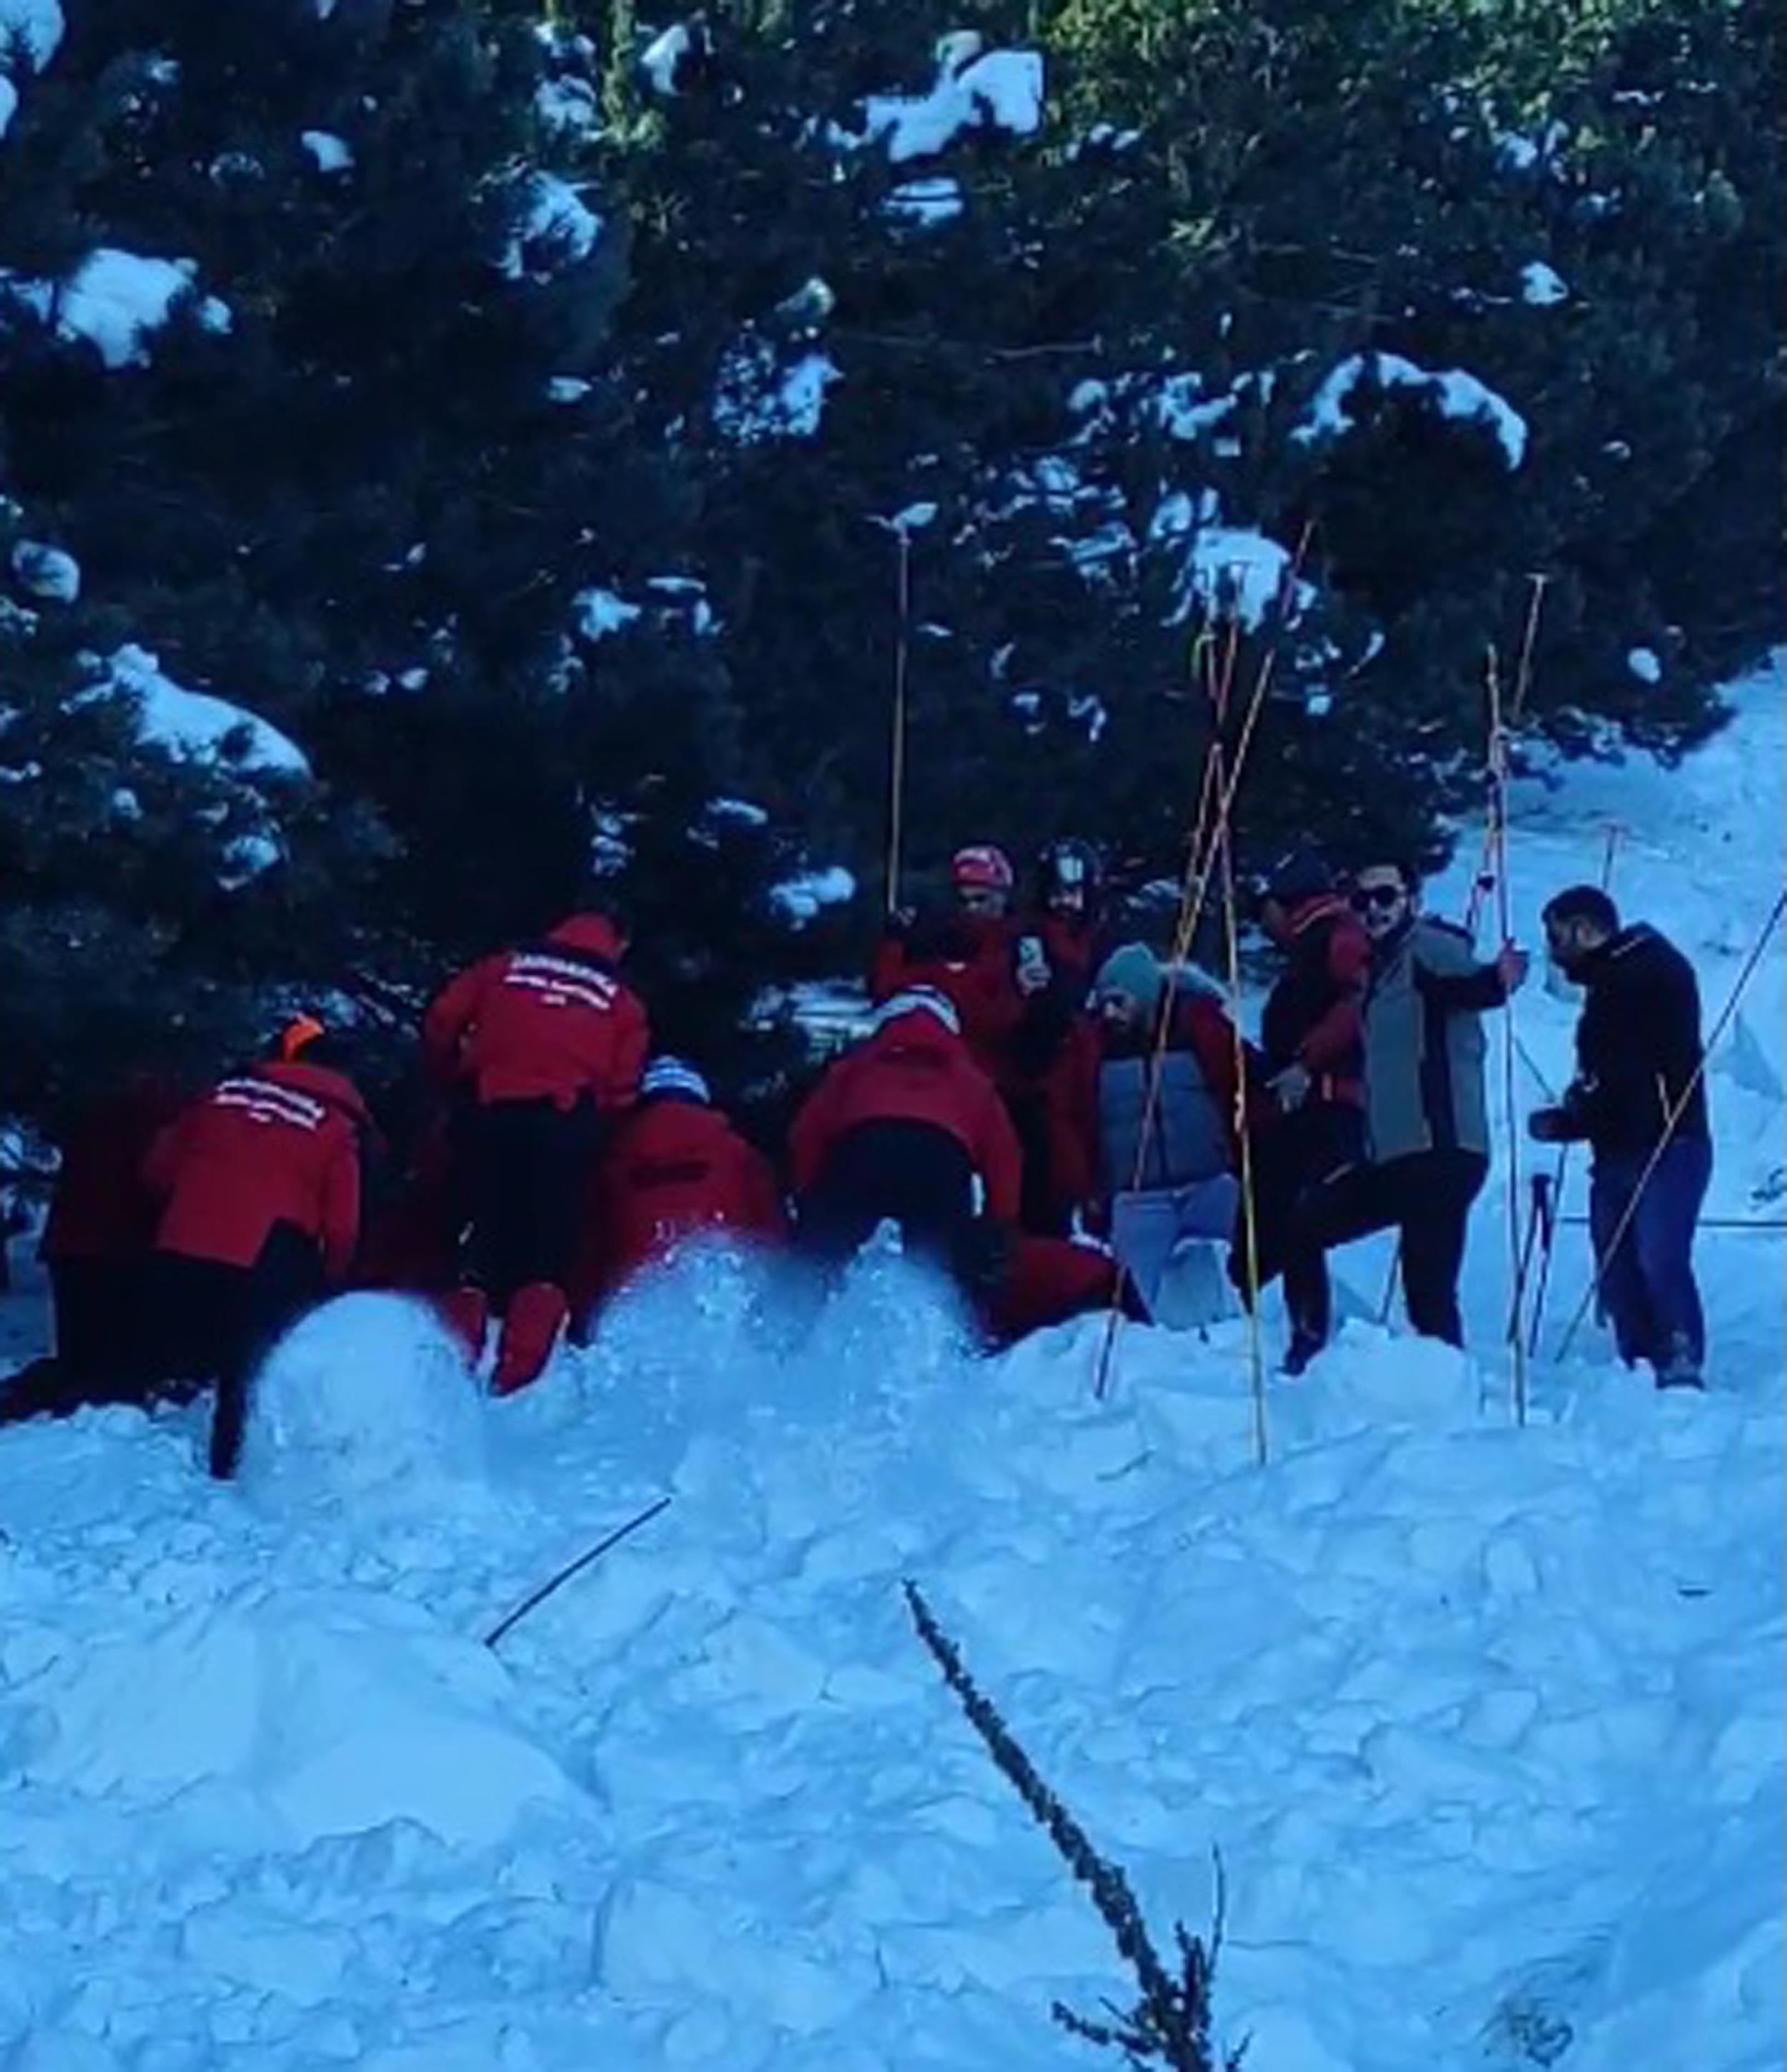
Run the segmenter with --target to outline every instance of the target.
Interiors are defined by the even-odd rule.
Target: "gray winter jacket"
[[[1392,942],[1378,948],[1364,1005],[1365,1062],[1370,1154],[1377,1163],[1432,1149],[1463,1149],[1488,1155],[1489,1139],[1484,1073],[1485,1042],[1480,1014],[1505,1004],[1505,992],[1494,967],[1479,963],[1468,934],[1449,923],[1422,916]]]
[[[1230,1170],[1229,1126],[1218,1099],[1207,1084],[1197,1058],[1188,1050],[1173,1047],[1162,1053],[1161,1080],[1146,1158],[1141,1167],[1139,1185],[1141,1192],[1181,1187]],[[1146,1104],[1148,1059],[1140,1055],[1107,1057],[1100,1067],[1098,1083],[1098,1115],[1102,1174],[1106,1190],[1114,1194],[1136,1185],[1137,1158]]]

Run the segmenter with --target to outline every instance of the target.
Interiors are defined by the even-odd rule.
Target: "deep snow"
[[[1481,1365],[1358,1322],[1305,1383],[1269,1384],[1270,1464],[1252,1462],[1245,1332],[1122,1334],[1109,1400],[1092,1400],[1096,1322],[1049,1335],[994,1364],[965,1364],[947,1322],[875,1263],[800,1354],[750,1334],[746,1270],[707,1260],[644,1291],[527,1398],[474,1404],[427,1318],[391,1298],[357,1297],[310,1320],[266,1376],[240,1488],[216,1490],[196,1470],[200,1414],[106,1412],[0,1433],[0,1846],[10,1934],[0,1967],[0,2063],[11,2068],[368,2067],[373,2072],[585,2072],[594,2066],[962,2072],[1098,2062],[1048,2021],[1054,1996],[1093,2010],[1128,1985],[1099,1925],[962,1720],[907,1626],[898,1583],[915,1577],[1044,1772],[1132,1876],[1157,1927],[1206,1923],[1219,1848],[1230,1886],[1218,2021],[1258,2072],[1413,2072],[1561,2064],[1567,2072],[1761,2072],[1781,2060],[1781,1256],[1778,1233],[1709,1233],[1703,1252],[1716,1351],[1704,1400],[1657,1399],[1588,1334],[1565,1368],[1550,1357],[1585,1280],[1579,1232],[1567,1231],[1527,1426],[1513,1426],[1498,1338],[1506,1244],[1493,1191],[1479,1211],[1468,1284]],[[1513,856],[1523,933],[1547,890],[1600,870],[1608,816],[1623,823],[1614,886],[1695,956],[1715,1013],[1779,879],[1782,712],[1779,679],[1742,687],[1740,722],[1681,771],[1575,770],[1555,796],[1522,786]],[[1721,1159],[1714,1211],[1744,1214],[1781,1162],[1782,946],[1776,942],[1711,1079]],[[478,1636],[598,1535],[666,1491],[672,1508],[488,1651]],[[1518,1002],[1522,1104],[1565,1072],[1573,1007],[1532,985]],[[1384,1250],[1361,1245],[1341,1262],[1357,1303],[1376,1311]],[[28,1298],[0,1315],[20,1349],[39,1324]]]

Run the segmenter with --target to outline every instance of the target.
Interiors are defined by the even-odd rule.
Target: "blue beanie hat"
[[[1166,979],[1164,969],[1156,954],[1144,944],[1132,942],[1120,946],[1108,956],[1097,974],[1094,989],[1096,996],[1121,993],[1136,1000],[1144,1011],[1152,1010]]]

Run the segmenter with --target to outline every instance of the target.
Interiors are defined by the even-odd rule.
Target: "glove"
[[[1528,1117],[1527,1129],[1530,1137],[1540,1143],[1563,1143],[1569,1140],[1568,1120],[1563,1110],[1554,1108],[1536,1110]]]
[[[1308,1100],[1313,1084],[1313,1078],[1308,1069],[1300,1063],[1292,1063],[1267,1081],[1267,1090],[1280,1111],[1287,1114],[1298,1111]]]

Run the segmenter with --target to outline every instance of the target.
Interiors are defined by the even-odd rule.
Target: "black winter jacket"
[[[1577,1078],[1564,1096],[1563,1112],[1569,1133],[1605,1153],[1650,1152],[1660,1143],[1678,1102],[1682,1106],[1674,1137],[1703,1142],[1709,1136],[1703,1076],[1695,1077],[1703,1056],[1699,991],[1693,968],[1686,958],[1654,929],[1642,923],[1628,927],[1597,949],[1579,973],[1587,995],[1576,1033]]]

